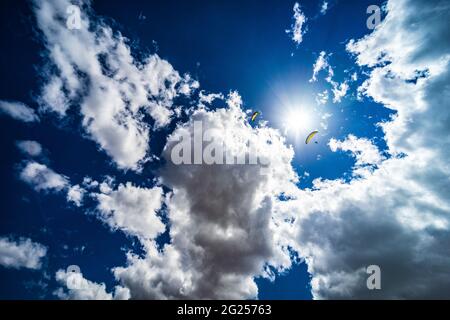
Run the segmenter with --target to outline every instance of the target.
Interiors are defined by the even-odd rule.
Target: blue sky
[[[126,41],[136,65],[154,54],[167,61],[181,75],[189,74],[188,78],[179,78],[191,87],[188,95],[177,93],[167,110],[196,108],[200,93],[221,93],[226,97],[232,90],[238,92],[242,99],[241,110],[261,111],[253,130],[274,128],[294,153],[288,165],[301,178],[296,182],[286,178],[286,186],[293,182],[297,190],[291,195],[308,206],[309,196],[328,203],[317,190],[321,188],[315,181],[337,181],[343,188],[362,182],[371,191],[371,183],[363,179],[374,179],[381,166],[390,161],[400,161],[408,149],[395,145],[399,141],[389,135],[390,149],[386,141],[386,130],[378,124],[392,120],[390,117],[404,110],[373,90],[361,91],[363,83],[375,83],[374,71],[378,64],[356,63],[356,58],[364,54],[356,49],[353,54],[347,46],[351,39],[359,39],[374,32],[366,27],[368,5],[376,4],[382,7],[383,1],[328,1],[327,12],[320,13],[323,1],[300,1],[300,9],[306,18],[302,43],[295,43],[287,31],[292,27],[294,1],[93,1],[91,8],[82,5],[83,14],[88,14],[92,26],[107,26],[128,39]],[[140,149],[130,149],[124,154],[117,151],[118,145],[84,120],[86,115],[79,107],[93,89],[70,97],[70,78],[63,78],[61,64],[50,55],[48,49],[59,44],[34,16],[39,11],[32,2],[2,1],[0,30],[4,44],[0,62],[1,74],[0,99],[9,102],[20,102],[34,109],[40,121],[26,122],[9,117],[6,111],[0,117],[2,159],[0,181],[1,209],[0,238],[19,243],[24,237],[47,248],[39,266],[30,268],[0,265],[0,299],[81,298],[66,288],[63,295],[54,292],[62,287],[64,276],[54,276],[69,265],[79,265],[84,277],[94,284],[104,283],[106,292],[113,292],[119,283],[132,297],[160,298],[164,296],[150,288],[133,291],[133,262],[127,261],[127,251],[146,261],[151,252],[147,240],[133,234],[134,225],[123,226],[112,208],[110,220],[100,213],[101,196],[112,202],[102,204],[120,209],[114,191],[127,183],[149,191],[161,186],[163,197],[172,198],[171,192],[187,185],[164,172],[167,160],[163,150],[177,126],[187,122],[193,113],[187,113],[179,117],[173,116],[160,129],[152,113],[141,116],[150,133],[146,156],[159,157],[144,162],[140,157],[139,169],[120,165]],[[312,293],[311,279],[316,274],[334,282],[321,253],[315,260],[312,246],[316,238],[306,239],[308,224],[317,229],[322,225],[300,209],[287,214],[306,222],[297,222],[285,227],[298,236],[285,240],[281,234],[273,237],[284,244],[254,264],[272,272],[248,271],[245,262],[240,282],[243,287],[222,296],[215,289],[195,289],[190,297],[240,297],[261,299],[311,299],[314,297],[327,297],[327,290],[317,285]],[[160,250],[172,242],[176,249],[178,229],[174,206],[177,192],[171,202],[163,202],[154,217],[167,227],[154,238]],[[43,102],[43,90],[55,74],[66,82],[61,92],[68,99],[68,108],[61,117]],[[40,179],[47,179],[52,174],[24,179],[24,171],[29,164],[38,162],[55,173],[63,175],[61,186],[39,188]],[[70,186],[82,186],[86,195],[79,206],[65,199]],[[37,157],[17,146],[18,141],[35,140],[44,150]],[[86,177],[109,186],[107,191],[95,191],[82,181]],[[83,76],[82,61],[75,77],[87,88],[93,85],[89,74]],[[333,85],[348,84],[348,89],[338,101],[333,101]],[[313,69],[323,51],[327,64],[312,81]],[[238,295],[253,278],[258,288],[256,298],[251,293]],[[317,245],[331,248],[336,242],[335,252],[343,248],[334,232],[330,237],[331,247],[318,240]],[[338,212],[341,216],[353,214],[349,208],[364,206],[359,199]],[[305,136],[317,128],[316,142],[305,145]],[[208,112],[223,108],[226,98],[211,103]],[[113,267],[129,266],[130,274],[114,275]],[[327,89],[328,99],[323,105],[316,102],[317,95]],[[305,111],[299,119],[293,119],[291,110],[299,107]],[[389,224],[379,223],[388,240],[391,239]],[[349,267],[358,257],[341,267],[344,273],[362,266]],[[337,207],[311,209],[312,214],[321,210],[332,212]],[[402,268],[386,262],[397,274]],[[278,226],[276,209],[270,218]],[[415,70],[428,69],[419,61]],[[284,204],[272,199],[274,209]],[[369,231],[362,239],[373,239]],[[168,98],[163,91],[158,101]],[[333,74],[330,79],[326,79],[331,67]],[[384,171],[397,170],[386,165]],[[400,69],[386,70],[387,75]],[[385,209],[387,212],[398,212],[397,209]],[[292,127],[286,132],[286,121]],[[336,231],[347,227],[336,225]],[[85,54],[81,49],[78,54],[82,58]],[[363,199],[372,199],[369,192]],[[368,262],[361,256],[361,265]],[[157,271],[164,275],[164,266]],[[346,258],[349,250],[342,250]],[[299,130],[296,138],[292,131]],[[279,196],[273,192],[268,197]],[[328,221],[330,227],[336,220]]]

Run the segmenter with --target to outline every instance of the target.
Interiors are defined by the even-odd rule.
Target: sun
[[[286,108],[286,109],[283,113],[282,122],[282,126],[284,133],[288,138],[293,139],[296,145],[305,139],[309,133],[317,129],[317,123],[318,125],[317,117],[313,108],[308,107],[308,105],[297,105]]]
[[[317,106],[313,93],[306,89],[289,84],[292,79],[285,79],[281,81],[276,81],[271,85],[267,100],[268,109],[270,110],[270,116],[272,124],[284,135],[288,142],[297,148],[301,148],[302,144],[310,133],[316,130],[321,131],[320,128],[323,128],[323,110]]]
[[[304,132],[308,132],[313,124],[313,118],[310,112],[303,108],[296,108],[292,110],[289,110],[286,114],[284,126],[287,134],[297,136]]]

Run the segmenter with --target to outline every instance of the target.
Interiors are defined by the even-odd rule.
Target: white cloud
[[[340,83],[333,81],[334,71],[328,61],[330,54],[328,54],[324,51],[321,51],[316,61],[313,66],[313,74],[309,82],[317,82],[317,76],[321,70],[327,70],[327,77],[325,78],[326,82],[330,83],[332,87],[331,90],[333,94],[333,103],[337,103],[341,102],[342,98],[348,93],[349,87],[347,81]],[[326,92],[326,97],[324,91],[322,94],[318,94],[316,98],[317,103],[320,104],[326,103],[328,99],[328,92]]]
[[[67,193],[67,201],[72,202],[77,206],[81,206],[83,199],[84,195],[86,191],[78,185],[73,185],[75,186],[70,187]]]
[[[270,265],[279,270],[290,267],[291,262],[283,233],[276,230],[281,228],[272,218],[274,207],[280,193],[296,187],[293,183],[297,178],[290,164],[294,151],[287,147],[278,132],[267,127],[253,128],[248,124],[246,114],[240,109],[242,101],[238,93],[234,92],[229,95],[227,108],[213,111],[197,110],[188,123],[179,126],[169,138],[163,153],[167,163],[161,175],[161,182],[173,190],[166,201],[171,241],[160,252],[153,242],[145,242],[146,255],[142,258],[129,252],[127,266],[114,268],[114,274],[121,284],[130,289],[131,297],[140,299],[185,298],[203,298],[244,299],[257,297],[257,287],[253,278],[260,275],[270,277],[272,273],[265,266]],[[270,165],[265,175],[260,175],[260,165],[174,165],[170,159],[171,151],[183,131],[193,135],[193,120],[202,121],[204,129],[217,130],[214,139],[225,138],[225,147],[236,155],[246,153],[245,145],[247,140],[258,145],[261,155],[268,156]],[[228,135],[220,134],[225,129]]]
[[[23,152],[31,156],[39,156],[42,152],[42,147],[38,142],[30,140],[25,140],[23,141],[17,141],[16,144],[19,149]]]
[[[46,256],[47,248],[41,244],[31,241],[31,239],[21,238],[17,242],[11,239],[4,237],[0,237],[0,265],[9,268],[13,268],[17,269],[21,268],[40,269],[42,265],[42,259]]]
[[[329,98],[329,94],[327,89],[326,89],[322,92],[317,94],[316,97],[316,102],[318,105],[325,104],[326,104]]]
[[[28,161],[19,174],[21,180],[27,183],[37,191],[49,191],[56,192],[67,191],[66,200],[72,203],[78,207],[82,205],[83,200],[86,190],[79,185],[71,185],[68,177],[58,173],[45,165],[34,161]]]
[[[342,99],[347,93],[349,89],[349,87],[346,81],[343,81],[345,82],[339,84],[339,83],[332,81],[331,82],[332,86],[333,98],[333,103],[338,103],[342,101]]]
[[[387,2],[387,16],[374,32],[357,41],[351,41],[347,47],[355,56],[359,65],[370,68],[369,77],[362,86],[361,93],[397,112],[391,120],[381,124],[391,158],[381,162],[378,169],[367,175],[354,177],[351,181],[315,179],[313,189],[299,191],[295,202],[280,204],[297,219],[292,229],[293,245],[307,261],[309,270],[312,274],[312,287],[315,298],[329,298],[449,298],[450,266],[450,168],[448,164],[450,145],[450,134],[448,101],[450,94],[448,84],[450,79],[448,29],[450,6],[447,1],[429,1],[402,0]],[[329,143],[333,149],[347,149],[353,152],[360,163],[380,162],[380,157],[368,143],[348,136],[345,141]],[[365,267],[372,264],[380,265],[381,271],[381,290],[367,290]],[[410,79],[417,77],[417,70],[428,70],[428,74],[411,83]]]
[[[88,189],[97,187],[99,185],[98,181],[93,180],[91,177],[87,176],[83,178],[83,180],[82,184],[85,188],[89,188]]]
[[[374,145],[372,141],[365,138],[358,138],[354,135],[350,134],[342,141],[332,138],[329,142],[330,149],[334,152],[338,150],[346,151],[350,151],[356,160],[356,165],[360,166],[369,164],[369,165],[373,164],[377,165],[381,163],[384,158],[380,153],[376,145]]]
[[[49,190],[54,191],[60,191],[64,189],[69,186],[68,178],[55,172],[43,164],[38,163],[33,161],[29,161],[20,173],[20,177],[22,180],[30,185],[37,191]]]
[[[199,104],[201,107],[206,105],[204,104],[206,104],[210,105],[214,100],[218,99],[223,100],[224,98],[223,94],[219,93],[211,93],[205,94],[203,90],[199,92]]]
[[[321,6],[320,13],[323,15],[325,15],[329,7],[328,8],[328,3],[327,1],[323,1]]]
[[[335,152],[339,150],[345,151],[349,151],[356,160],[355,165],[352,172],[353,176],[366,177],[371,174],[376,167],[381,165],[382,161],[386,159],[380,152],[375,144],[371,140],[364,138],[358,138],[354,135],[350,134],[342,141],[331,138],[328,144],[331,150],[331,151]]]
[[[120,286],[116,286],[113,294],[106,292],[106,285],[103,283],[96,283],[86,279],[81,273],[68,272],[64,270],[57,270],[55,277],[58,282],[64,286],[56,290],[54,294],[61,299],[70,300],[129,300],[129,290]],[[77,288],[72,288],[71,285],[67,285],[69,281],[76,284]]]
[[[161,187],[156,187],[149,189],[134,186],[129,182],[124,185],[120,184],[116,190],[102,188],[102,193],[94,194],[99,202],[97,208],[100,213],[100,218],[108,224],[113,230],[119,229],[128,234],[136,236],[142,239],[153,239],[165,231],[165,226],[157,215],[157,212],[161,207],[163,199],[162,196],[163,192]]]
[[[34,122],[39,121],[39,118],[33,109],[24,104],[20,102],[14,101],[13,102],[0,100],[0,112],[8,115],[17,120],[20,120],[24,122]]]
[[[295,22],[291,25],[291,29],[287,30],[286,29],[286,33],[291,34],[291,37],[294,42],[298,45],[303,41],[303,35],[306,33],[307,29],[306,25],[307,19],[306,17],[301,10],[300,7],[299,3],[295,2],[293,9],[294,13],[293,17],[294,21]]]
[[[316,61],[313,66],[313,74],[309,82],[313,82],[317,81],[317,77],[318,73],[322,70],[327,70],[328,74],[327,78],[326,78],[328,82],[330,82],[334,74],[334,72],[328,61],[329,54],[328,56],[325,51],[321,51]]]
[[[173,99],[179,95],[188,95],[200,85],[188,75],[182,76],[166,61],[155,55],[151,55],[139,62],[132,56],[127,39],[91,15],[81,14],[81,29],[71,30],[66,27],[66,8],[71,4],[69,0],[59,1],[48,1],[36,0],[34,4],[38,25],[45,39],[49,64],[54,66],[57,72],[48,76],[50,81],[43,86],[41,100],[42,110],[53,110],[63,117],[71,104],[81,112],[83,127],[92,139],[112,158],[119,168],[139,170],[142,162],[147,160],[146,156],[148,151],[150,127],[143,119],[143,113],[149,114],[155,121],[155,129],[167,125],[173,113],[172,108]]]
[[[44,87],[43,90],[41,100],[41,104],[44,111],[47,110],[56,112],[59,116],[64,116],[69,107],[68,100],[65,95],[63,91],[64,87],[61,77],[53,76]],[[78,81],[77,86],[78,88]]]

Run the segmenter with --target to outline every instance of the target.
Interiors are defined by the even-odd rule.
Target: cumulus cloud
[[[53,76],[44,87],[43,90],[41,100],[42,110],[47,111],[52,111],[56,113],[60,116],[64,116],[69,108],[69,102],[64,93],[64,86],[63,82],[61,78],[56,76]]]
[[[448,101],[449,97],[449,62],[448,21],[450,17],[450,5],[445,1],[432,1],[401,0],[387,2],[387,16],[375,31],[359,40],[350,41],[347,47],[355,56],[358,64],[369,68],[368,78],[362,86],[361,93],[396,112],[392,119],[381,124],[390,156],[379,165],[380,169],[362,177],[358,176],[348,181],[315,179],[313,189],[299,191],[293,203],[280,203],[293,212],[297,220],[289,230],[293,236],[293,245],[306,260],[311,274],[314,298],[449,298],[450,228],[450,168],[448,164],[450,146]],[[380,162],[380,157],[368,142],[354,137],[348,137],[343,141],[330,141],[330,147],[335,150],[347,148],[359,163]],[[372,263],[381,267],[381,290],[367,290],[365,268]],[[417,70],[428,70],[426,76],[417,77]]]
[[[276,230],[280,227],[271,220],[274,205],[278,200],[277,195],[293,186],[297,178],[290,164],[294,151],[287,147],[278,132],[267,127],[253,128],[246,122],[247,116],[241,109],[241,97],[235,92],[228,96],[228,107],[213,111],[197,110],[189,122],[179,126],[169,138],[163,153],[168,165],[161,171],[161,181],[172,190],[166,201],[167,213],[170,223],[170,244],[166,244],[160,252],[152,241],[145,243],[145,258],[129,252],[127,266],[114,268],[114,273],[121,285],[129,288],[132,298],[222,298],[239,299],[256,298],[258,291],[253,278],[260,275],[270,277],[269,265],[280,271],[291,266],[291,262],[288,248]],[[235,157],[248,156],[247,142],[256,143],[262,155],[269,156],[266,174],[260,174],[261,165],[188,165],[176,165],[171,162],[171,152],[181,136],[187,134],[193,137],[194,121],[201,121],[205,130],[216,130],[215,138],[224,138],[225,149],[230,150]],[[219,134],[226,129],[227,135]]]
[[[330,149],[334,152],[338,150],[346,151],[350,151],[352,155],[356,158],[356,165],[376,164],[380,164],[383,158],[378,149],[369,139],[363,138],[358,138],[354,135],[350,134],[342,141],[334,139],[335,138],[330,139],[329,144]]]
[[[385,158],[386,157],[382,156],[377,146],[370,140],[366,138],[358,138],[354,135],[350,134],[342,141],[331,138],[328,144],[332,152],[337,152],[338,150],[347,151],[354,157],[356,161],[353,170],[352,174],[355,176],[366,176],[371,173],[373,169],[380,165]]]
[[[68,178],[55,172],[43,164],[38,163],[33,161],[29,161],[25,166],[20,173],[20,178],[31,186],[37,191],[42,191],[46,190],[53,191],[60,191],[68,187],[69,183]]]
[[[35,0],[34,7],[38,24],[45,41],[47,63],[57,71],[49,75],[49,81],[42,87],[41,104],[42,110],[51,110],[63,117],[71,105],[79,111],[82,117],[82,125],[88,134],[113,160],[119,168],[139,170],[142,162],[146,160],[149,145],[150,125],[144,121],[144,112],[155,120],[154,129],[167,125],[173,113],[172,108],[173,99],[180,95],[189,95],[199,84],[188,75],[182,76],[166,61],[155,55],[151,55],[140,61],[133,58],[127,39],[119,33],[115,33],[108,26],[91,14],[89,5],[82,5],[80,28],[72,30],[66,27],[66,8],[71,5],[71,1],[49,1]]]
[[[94,185],[94,181],[83,181],[83,187],[99,187],[99,192],[89,194],[98,200],[99,217],[113,229],[138,237],[145,250],[141,256],[129,251],[126,265],[112,269],[119,284],[121,296],[133,298],[257,298],[257,287],[254,281],[255,276],[273,277],[273,270],[281,271],[291,266],[290,251],[284,238],[274,231],[281,227],[272,220],[273,208],[280,194],[295,186],[297,177],[290,165],[293,154],[278,131],[266,127],[252,128],[248,123],[247,115],[241,110],[242,100],[239,94],[233,92],[228,95],[226,108],[210,111],[200,106],[224,97],[220,94],[200,94],[198,108],[187,123],[179,125],[169,138],[163,155],[167,165],[161,172],[160,183],[172,190],[163,198],[162,187],[144,188],[128,183],[114,187],[114,180]],[[84,129],[115,162],[119,168],[138,170],[148,151],[150,125],[143,121],[143,112],[155,119],[155,128],[167,125],[173,113],[173,100],[180,94],[188,95],[199,86],[188,75],[180,76],[169,63],[154,54],[139,62],[132,57],[125,38],[94,18],[88,11],[82,13],[81,30],[68,30],[63,22],[68,1],[35,1],[35,8],[38,24],[46,43],[47,58],[56,71],[42,89],[41,107],[64,117],[69,107],[79,109]],[[225,138],[224,146],[235,159],[251,157],[246,143],[250,140],[265,157],[264,174],[260,174],[263,164],[241,165],[185,165],[177,166],[170,162],[170,154],[179,136],[184,132],[192,135],[194,120],[201,121],[206,128],[231,134],[212,136]],[[38,190],[51,189],[57,190],[68,189],[68,199],[76,204],[80,203],[80,188],[70,186],[68,179],[37,163],[28,163],[20,176]],[[88,288],[83,292],[66,289],[67,272],[60,270],[55,277],[63,285],[56,293],[60,298],[114,299],[104,286],[82,278],[78,279]],[[153,240],[167,228],[157,214],[164,199],[169,222],[170,243],[159,249]],[[293,39],[300,44],[304,19],[298,4],[294,9]]]
[[[206,105],[210,105],[214,100],[218,99],[223,100],[224,98],[223,94],[219,93],[206,93],[202,90],[199,94],[199,105],[200,107],[204,107]]]
[[[94,195],[98,201],[97,208],[100,214],[100,218],[104,221],[114,230],[118,229],[130,235],[134,235],[142,239],[153,239],[165,231],[165,226],[157,215],[157,211],[161,208],[163,200],[163,192],[161,187],[147,188],[137,187],[128,182],[125,185],[121,183],[115,191],[109,188],[102,188],[103,192]]]
[[[53,192],[55,193],[66,192],[66,200],[78,207],[82,206],[83,199],[86,193],[85,189],[79,185],[71,185],[68,177],[58,173],[44,164],[39,163],[35,161],[27,161],[23,168],[21,170],[19,174],[20,179],[32,187],[37,191]]]
[[[0,237],[0,265],[1,265],[7,268],[13,268],[18,269],[22,268],[35,269],[40,269],[42,265],[42,260],[46,255],[47,251],[46,247],[27,238],[20,238],[18,242],[6,237]]]
[[[106,285],[103,283],[99,283],[93,282],[87,279],[79,272],[70,272],[63,270],[58,270],[56,273],[55,278],[63,287],[57,289],[54,293],[58,298],[68,300],[129,300],[129,290],[116,285],[114,293],[108,293],[106,290]]]
[[[38,142],[30,140],[25,140],[23,141],[17,141],[16,144],[19,149],[26,154],[30,156],[39,156],[42,152],[42,147]]]
[[[286,30],[286,34],[287,33],[291,35],[291,39],[298,45],[303,41],[303,35],[306,33],[307,29],[306,25],[307,19],[306,17],[301,10],[299,3],[295,2],[293,9],[294,13],[293,18],[294,21],[290,29]]]
[[[79,207],[82,204],[84,195],[86,191],[81,187],[79,185],[75,185],[71,187],[70,187],[67,193],[67,201],[74,203],[75,205]]]
[[[15,101],[6,101],[0,100],[0,113],[6,114],[15,119],[25,122],[35,122],[39,121],[39,118],[33,109],[29,107],[23,103]]]

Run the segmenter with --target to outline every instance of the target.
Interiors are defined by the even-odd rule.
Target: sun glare
[[[301,133],[303,131],[307,131],[311,126],[312,118],[311,120],[311,115],[307,112],[304,110],[299,109],[295,110],[291,110],[291,111],[287,113],[285,127],[288,133],[289,134],[293,134],[297,135]]]
[[[295,139],[296,142],[300,141],[308,135],[312,131],[317,129],[317,125],[313,110],[305,107],[298,106],[287,109],[284,116],[283,125],[285,133],[288,136]]]
[[[310,133],[315,130],[320,130],[323,126],[323,110],[317,107],[314,98],[314,94],[302,88],[291,86],[288,83],[293,79],[285,79],[281,82],[276,82],[271,86],[272,90],[270,91],[271,95],[269,99],[271,107],[271,117],[274,121],[275,126],[279,129],[287,139],[287,141],[295,146],[300,147]]]

